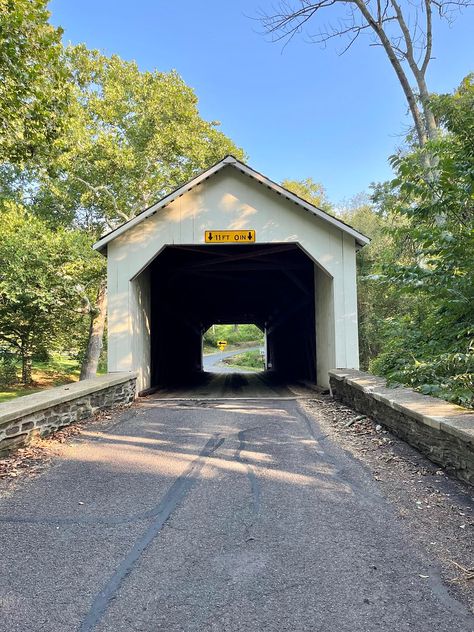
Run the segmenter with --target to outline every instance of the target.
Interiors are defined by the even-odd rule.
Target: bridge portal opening
[[[186,381],[192,376],[203,371],[202,336],[214,324],[253,323],[265,334],[267,368],[284,380],[308,380],[315,383],[317,374],[316,345],[317,296],[315,284],[318,274],[314,261],[295,243],[272,243],[245,245],[194,245],[167,246],[134,281],[137,305],[143,304],[143,317],[137,317],[136,329],[148,328],[147,339],[140,335],[141,353],[149,353],[150,381],[151,386]]]
[[[207,373],[254,373],[261,372],[267,369],[265,347],[266,349],[266,338],[264,330],[252,323],[235,323],[229,324],[215,323],[202,335],[202,363],[203,371]]]

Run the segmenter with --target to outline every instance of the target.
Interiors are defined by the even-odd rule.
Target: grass
[[[224,359],[224,363],[236,368],[246,369],[255,371],[264,370],[265,367],[264,360],[259,350],[252,350],[254,351],[249,351]]]
[[[66,356],[56,355],[46,362],[33,362],[32,373],[32,384],[27,386],[17,384],[10,387],[0,387],[0,403],[2,403],[16,398],[34,393],[50,388],[73,382],[78,380],[80,370],[78,362]],[[18,366],[18,373],[20,372]]]

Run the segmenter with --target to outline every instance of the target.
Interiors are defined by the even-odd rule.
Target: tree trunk
[[[428,139],[432,140],[436,138],[438,134],[438,125],[432,110],[431,111],[430,96],[424,77],[420,72],[416,78],[419,89],[419,95],[423,110]]]
[[[21,350],[22,369],[22,373],[21,380],[23,385],[27,385],[31,383],[32,379],[32,360],[30,351],[27,345],[22,345]]]
[[[91,315],[91,320],[88,343],[86,353],[81,367],[80,380],[89,379],[96,376],[100,354],[102,348],[105,323],[107,302],[106,281],[102,280],[98,291],[95,312]]]
[[[423,113],[423,120],[426,138],[430,140],[436,138],[437,132],[437,124],[433,113],[430,106],[430,96],[425,78],[426,71],[431,58],[432,44],[431,1],[432,0],[425,0],[426,12],[426,46],[424,60],[420,67],[415,58],[415,51],[413,37],[410,31],[400,6],[396,0],[390,0],[396,12],[397,19],[404,37],[406,46],[405,58],[408,63],[417,84],[419,92],[419,100],[421,101]],[[425,144],[420,139],[420,144]]]
[[[374,31],[378,37],[396,74],[407,100],[410,111],[415,124],[415,128],[420,146],[424,145],[427,139],[423,117],[418,107],[416,96],[411,87],[410,83],[401,63],[398,58],[389,38],[380,24],[374,19],[364,1],[365,0],[353,0],[359,9],[366,21]]]

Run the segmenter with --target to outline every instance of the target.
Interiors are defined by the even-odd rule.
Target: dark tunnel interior
[[[178,382],[201,371],[202,335],[213,323],[255,323],[267,334],[267,359],[276,375],[286,380],[299,379],[316,381],[314,263],[296,244],[286,243],[271,244],[202,246],[168,246],[150,265],[151,304],[151,381],[153,385]]]

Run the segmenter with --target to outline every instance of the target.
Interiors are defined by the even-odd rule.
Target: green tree
[[[100,256],[90,253],[91,241],[84,232],[67,230],[63,228],[52,230],[42,221],[14,203],[5,203],[0,213],[2,225],[2,238],[0,242],[0,340],[4,349],[14,351],[22,360],[22,381],[25,385],[31,381],[31,361],[34,354],[71,346],[79,334],[82,314],[88,301],[87,286],[92,279],[100,274],[103,268],[103,262]]]
[[[327,197],[326,192],[322,184],[316,182],[310,177],[305,179],[297,180],[286,179],[281,183],[283,187],[294,193],[303,199],[317,207],[327,212],[331,212],[332,206]]]
[[[50,219],[70,225],[74,223],[96,231],[112,228],[136,215],[175,188],[229,153],[241,158],[244,154],[218,128],[218,123],[204,121],[199,114],[197,97],[176,72],[141,72],[135,62],[124,61],[117,56],[107,57],[82,45],[69,48],[67,54],[69,69],[74,80],[75,100],[71,107],[67,146],[55,162],[42,171],[40,176],[44,185],[41,192],[43,206]]]
[[[0,162],[9,161],[20,163],[49,154],[54,146],[61,138],[68,105],[69,90],[68,73],[62,57],[61,30],[48,23],[47,0],[0,0]]]
[[[372,364],[373,368],[395,380],[413,385],[426,393],[442,396],[472,406],[474,398],[474,284],[474,171],[474,75],[466,78],[455,94],[432,96],[431,106],[442,126],[442,133],[422,148],[391,158],[397,175],[389,189],[383,190],[379,196],[380,207],[393,213],[401,220],[392,233],[397,242],[404,245],[405,256],[385,266],[383,282],[391,284],[403,299],[411,302],[413,309],[386,322],[384,333],[386,342],[384,351]]]

